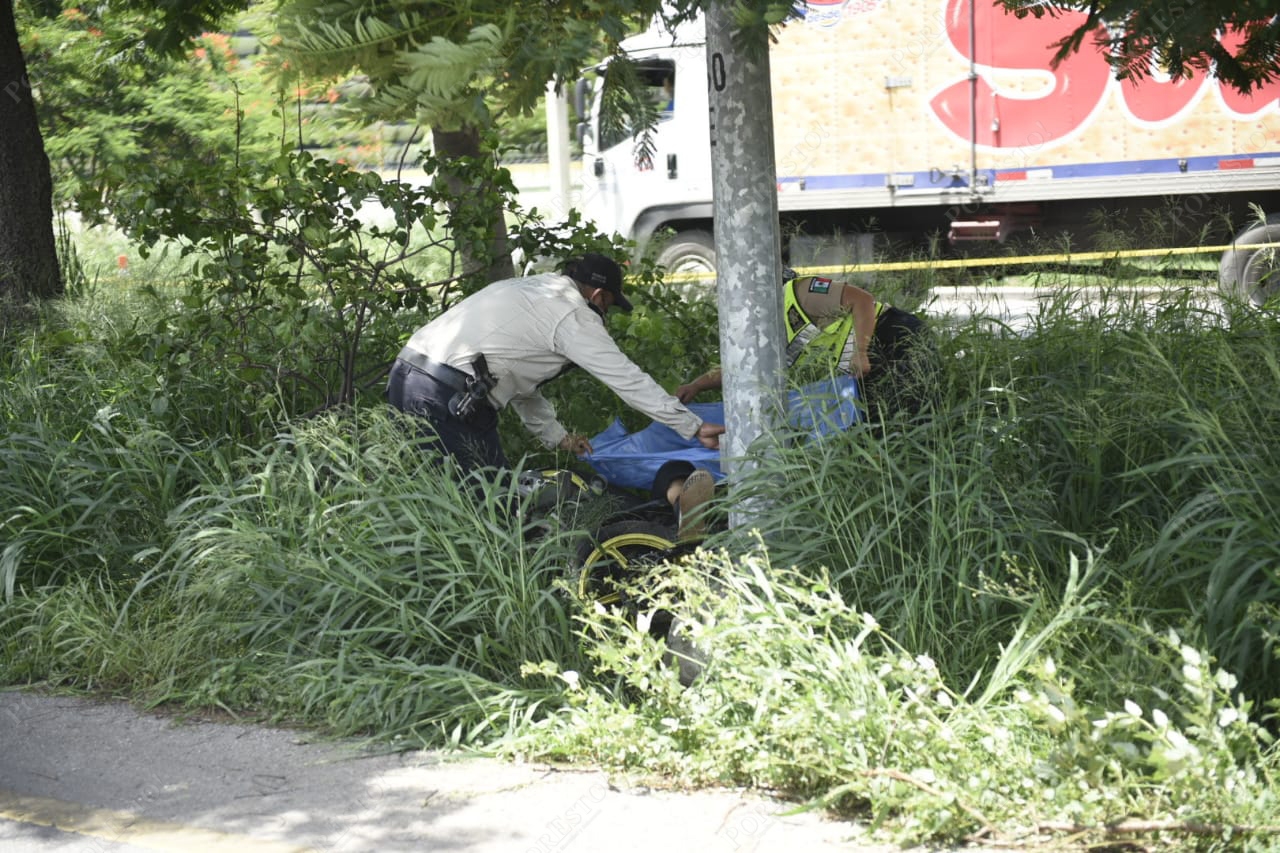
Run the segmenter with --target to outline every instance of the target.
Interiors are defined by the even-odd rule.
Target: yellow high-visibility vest
[[[784,285],[784,315],[788,342],[786,351],[787,367],[793,367],[803,353],[807,353],[806,360],[814,358],[827,358],[841,373],[852,374],[851,366],[857,349],[856,333],[853,314],[847,311],[824,327],[820,326],[804,312],[796,296],[795,286],[797,279],[791,279]],[[878,318],[883,307],[878,301],[875,305],[875,313]]]

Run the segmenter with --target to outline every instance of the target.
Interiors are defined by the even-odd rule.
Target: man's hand
[[[577,456],[587,455],[594,451],[587,437],[580,434],[568,433],[561,440],[558,445],[559,449],[569,452]]]
[[[864,378],[870,373],[871,367],[868,355],[864,352],[857,352],[854,357],[851,366],[851,372],[855,378]]]
[[[722,386],[722,372],[720,368],[713,368],[688,383],[678,386],[674,393],[681,403],[687,403],[702,392]]]
[[[696,437],[701,444],[708,449],[719,449],[719,438],[725,431],[725,427],[720,424],[712,424],[703,422],[697,432]]]

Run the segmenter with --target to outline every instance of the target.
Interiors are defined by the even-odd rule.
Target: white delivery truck
[[[1099,227],[1122,221],[1153,247],[1233,243],[1220,261],[1223,283],[1258,300],[1271,289],[1268,274],[1279,267],[1266,244],[1280,239],[1280,83],[1262,85],[1246,96],[1202,73],[1176,82],[1159,72],[1137,83],[1117,79],[1092,43],[1054,68],[1051,45],[1078,25],[1080,12],[1017,20],[988,0],[811,0],[779,32],[770,57],[778,202],[784,233],[802,235],[790,240],[792,266],[867,261],[876,242],[944,240],[960,249],[967,241],[1001,241],[1018,232],[1070,233],[1076,250],[1084,250]],[[705,42],[701,20],[669,32],[658,24],[622,43],[663,112],[645,152],[632,128],[602,123],[602,93],[611,71],[607,61],[590,70],[578,87],[584,169],[581,209],[598,226],[645,244],[661,238],[659,261],[672,271],[715,270]],[[1260,222],[1254,206],[1273,216]]]

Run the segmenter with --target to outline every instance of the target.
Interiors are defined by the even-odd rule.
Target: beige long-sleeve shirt
[[[559,374],[569,363],[580,365],[617,394],[628,405],[689,439],[696,434],[703,421],[622,353],[604,325],[603,319],[591,308],[573,280],[561,274],[551,273],[497,281],[462,300],[413,334],[407,345],[412,349],[471,374],[474,357],[482,352],[497,383],[489,399],[499,410],[510,403],[528,429],[548,447],[555,447],[568,432],[558,421],[553,406],[538,391],[540,385]]]

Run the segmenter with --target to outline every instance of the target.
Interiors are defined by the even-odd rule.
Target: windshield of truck
[[[599,148],[604,150],[636,137],[672,115],[676,88],[676,70],[674,62],[667,60],[631,61],[619,60],[609,64],[600,90],[599,129]]]

